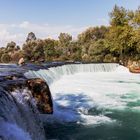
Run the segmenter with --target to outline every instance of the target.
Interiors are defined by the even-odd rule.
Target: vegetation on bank
[[[76,40],[73,40],[71,35],[67,33],[60,33],[58,40],[48,38],[43,40],[41,39],[37,39],[34,33],[29,33],[25,43],[21,47],[17,46],[15,42],[8,43],[6,47],[0,48],[0,62],[4,63],[13,62],[17,62],[23,56],[27,62],[35,62],[58,61],[74,61],[97,62],[119,62],[121,59],[125,64],[129,60],[133,60],[140,61],[140,7],[134,11],[124,9],[126,8],[115,6],[110,14],[110,26],[91,27],[86,30],[80,34],[78,36]]]

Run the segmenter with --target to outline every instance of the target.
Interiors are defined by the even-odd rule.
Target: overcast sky
[[[79,33],[83,31],[90,26],[105,25],[109,25],[109,12],[111,12],[115,4],[125,7],[127,9],[136,10],[140,4],[140,0],[0,0],[0,47],[6,46],[7,42],[14,41],[20,45],[24,42],[27,35],[31,31],[35,33],[38,38],[57,38],[60,32],[67,32],[71,34],[75,37]]]

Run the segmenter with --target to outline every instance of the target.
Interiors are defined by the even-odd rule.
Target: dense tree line
[[[115,5],[110,15],[110,26],[91,27],[86,30],[80,34],[75,41],[70,34],[66,33],[60,33],[57,40],[52,39],[48,38],[43,40],[37,39],[34,33],[29,33],[25,43],[24,43],[22,47],[17,46],[15,42],[9,42],[5,48],[0,48],[0,62],[17,62],[23,56],[27,62],[35,62],[58,61],[75,61],[98,62],[119,62],[120,60],[125,63],[129,60],[133,60],[140,61],[140,6],[136,11],[126,10],[125,8]]]

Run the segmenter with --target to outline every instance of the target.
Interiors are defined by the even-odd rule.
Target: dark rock
[[[9,75],[1,77],[0,82],[0,86],[4,88],[6,90],[11,91],[15,91],[17,89],[21,89],[28,88],[31,92],[33,97],[36,101],[37,103],[37,107],[40,113],[47,114],[52,114],[53,112],[53,106],[51,94],[50,90],[46,82],[41,79],[38,78],[34,79],[28,79],[26,78],[22,75]]]
[[[50,90],[48,86],[45,81],[41,80],[43,79],[36,78],[38,79],[31,79],[27,81],[27,85],[28,87],[31,91],[33,96],[37,102],[37,105],[38,109],[41,113],[45,113],[52,114],[53,112],[53,106],[51,94]]]

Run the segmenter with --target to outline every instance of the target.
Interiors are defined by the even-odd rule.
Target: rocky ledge
[[[22,75],[8,75],[10,76],[5,76],[0,78],[0,86],[2,87],[6,90],[11,91],[8,93],[15,91],[16,89],[21,90],[27,88],[31,93],[33,98],[35,99],[37,108],[40,113],[45,114],[52,114],[53,112],[53,104],[50,90],[47,84],[44,80],[38,78],[34,79],[28,79],[26,78]]]
[[[35,99],[37,103],[38,110],[42,113],[52,114],[53,112],[53,106],[51,94],[50,90],[48,86],[45,81],[42,80],[42,79],[36,78],[38,79],[33,79],[27,80],[27,85],[32,94]]]
[[[140,73],[140,62],[136,61],[128,61],[127,67],[131,73]]]

